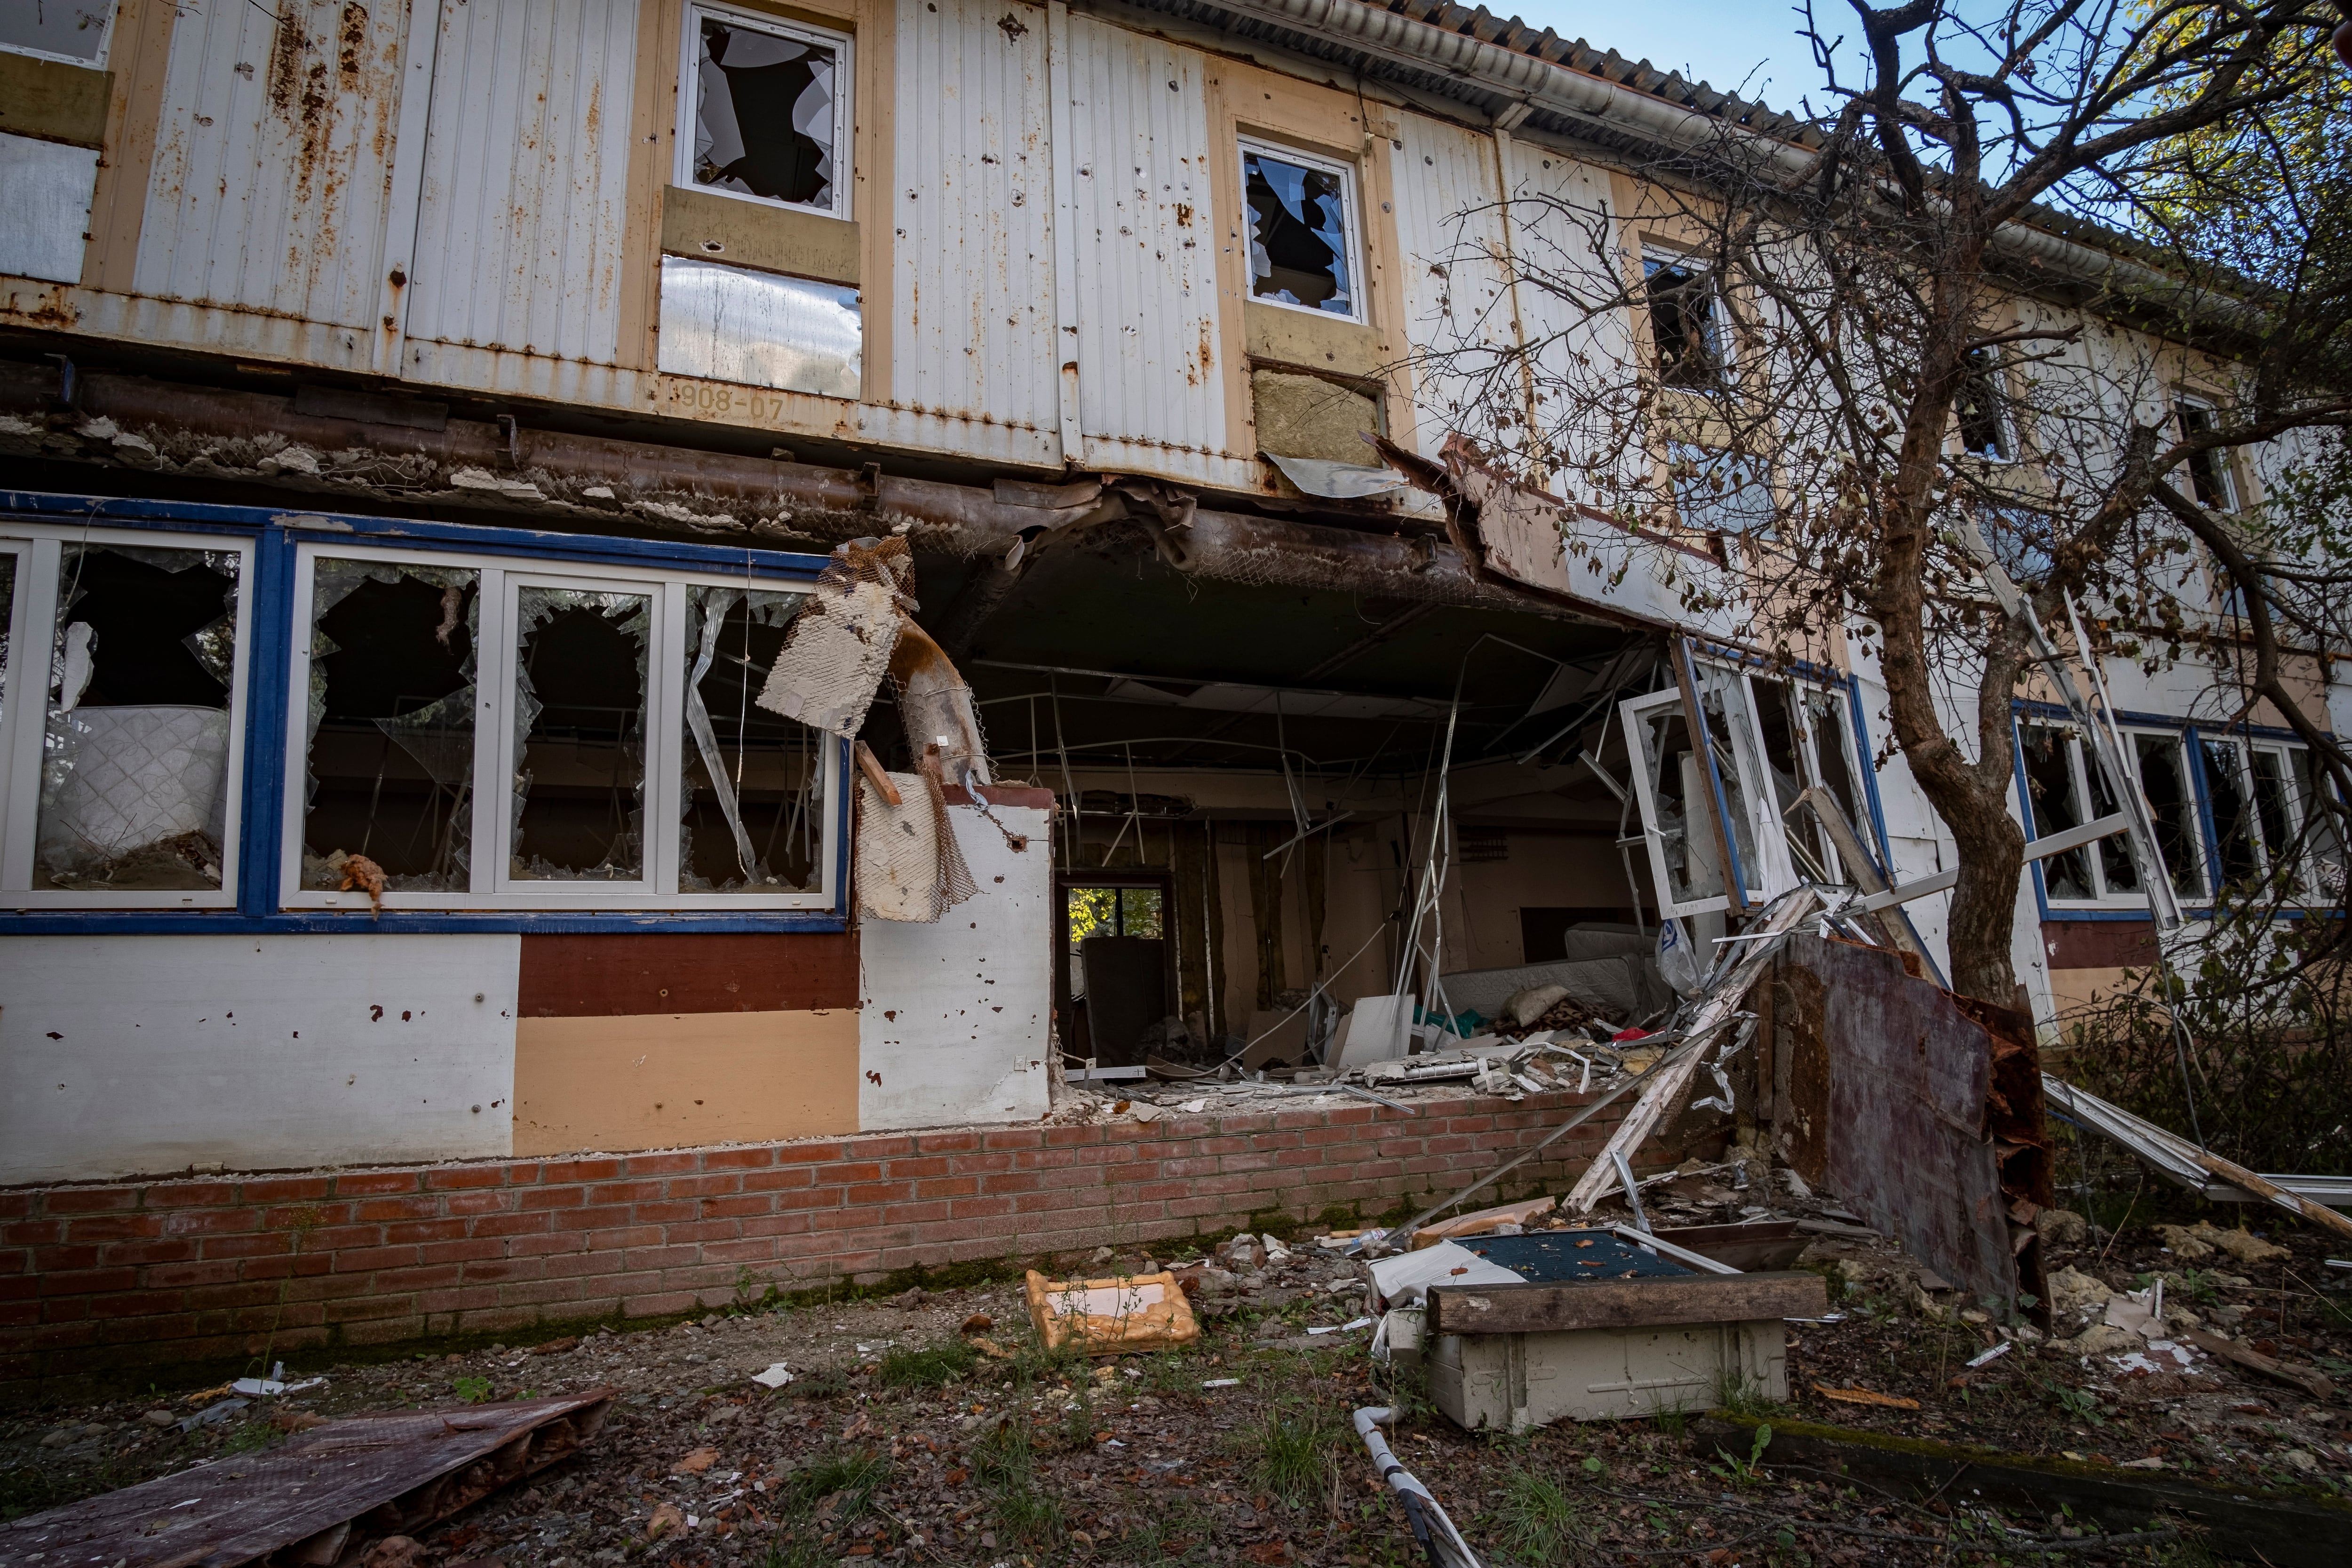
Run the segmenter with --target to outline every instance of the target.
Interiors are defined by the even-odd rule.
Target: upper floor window
[[[1715,391],[1721,385],[1729,363],[1722,330],[1721,303],[1713,276],[1701,262],[1686,258],[1652,254],[1644,256],[1645,295],[1661,384],[1698,391]]]
[[[1352,320],[1362,320],[1353,170],[1344,163],[1246,141],[1240,147],[1244,203],[1247,209],[1252,298],[1269,303],[1324,312]]]
[[[845,35],[720,6],[692,4],[686,8],[685,69],[680,92],[677,184],[848,217],[847,186],[841,177],[850,141],[848,98],[851,41]]]
[[[6,0],[0,4],[0,48],[43,56],[90,67],[104,66],[115,7],[114,0]]]
[[[2239,510],[2239,500],[2228,452],[2226,447],[2210,447],[2191,455],[2187,464],[2192,494],[2198,504],[2210,510],[2231,512]],[[2218,428],[2218,416],[2210,405],[2183,402],[2176,411],[2184,439],[2196,439],[2211,436]]]
[[[1969,454],[1988,461],[2008,461],[2015,456],[2015,446],[2006,398],[2001,388],[1999,357],[1992,349],[1978,349],[1968,356],[1967,367],[1952,406],[1961,448]]]
[[[1668,447],[1668,471],[1678,517],[1686,527],[1737,535],[1772,536],[1775,517],[1769,464],[1757,458],[1677,442]]]

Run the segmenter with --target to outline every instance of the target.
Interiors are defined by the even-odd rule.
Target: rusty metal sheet
[[[637,0],[474,0],[441,8],[406,332],[413,341],[468,345],[572,361],[611,363],[618,353],[631,110],[639,16]],[[431,364],[429,349],[410,351],[409,374]]]
[[[1948,991],[1907,973],[1898,953],[1837,940],[1808,936],[1793,939],[1780,960],[1781,995],[1792,1004],[1780,1017],[1792,1049],[1789,1101],[1781,1119],[1784,1154],[1802,1175],[1836,1194],[1877,1229],[1973,1299],[2013,1301],[2020,1292],[2020,1270],[1995,1133],[1995,1038]],[[2016,1146],[2038,1127],[2040,1105],[2011,1091],[2000,1113],[2006,1143]],[[2014,1058],[2018,1042],[2003,1039],[2004,1055]],[[2038,1261],[2028,1265],[2038,1284]]]
[[[893,53],[896,102],[922,108],[897,118],[891,141],[897,174],[888,183],[888,221],[892,233],[890,401],[905,406],[1035,429],[1056,427],[1059,391],[1055,322],[1052,179],[1045,7],[995,0],[899,0]]]
[[[356,1563],[374,1538],[416,1532],[508,1484],[567,1457],[593,1436],[609,1411],[614,1391],[602,1387],[572,1396],[431,1411],[404,1411],[334,1420],[267,1452],[224,1458],[207,1465],[0,1525],[0,1562],[109,1564],[113,1568],[231,1568],[278,1553],[278,1562],[323,1565]]]
[[[183,6],[173,26],[162,109],[134,275],[134,292],[155,299],[184,300],[304,322],[364,327],[378,316],[392,135],[408,4],[362,5],[330,0],[284,0],[277,5]]]

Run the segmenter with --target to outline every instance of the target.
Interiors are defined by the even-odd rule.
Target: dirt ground
[[[1888,1563],[2004,1561],[2047,1542],[2077,1561],[2208,1562],[2195,1533],[2132,1542],[2069,1521],[1906,1498],[1774,1463],[1769,1447],[1733,1454],[1679,1417],[1544,1429],[1521,1437],[1460,1432],[1367,1352],[1368,1331],[1310,1334],[1362,1314],[1360,1269],[1299,1237],[1292,1261],[1203,1296],[1204,1335],[1189,1349],[1096,1363],[1046,1354],[1034,1341],[1015,1279],[940,1293],[716,1313],[695,1322],[371,1364],[294,1365],[287,1375],[326,1381],[184,1432],[170,1424],[220,1403],[221,1391],[158,1391],[142,1399],[0,1415],[0,1510],[11,1516],[283,1442],[310,1418],[396,1407],[438,1408],[610,1386],[618,1394],[611,1421],[584,1453],[478,1505],[378,1562],[421,1565],[746,1564],[786,1568],[823,1563],[1401,1564],[1423,1561],[1398,1505],[1372,1472],[1348,1421],[1358,1405],[1401,1405],[1394,1445],[1488,1563]],[[1826,1237],[1802,1260],[1830,1277],[1835,1322],[1790,1326],[1787,1404],[1741,1398],[1745,1413],[2226,1480],[2233,1486],[2352,1497],[2352,1308],[2322,1237],[2252,1210],[2243,1216],[2288,1253],[2260,1265],[2183,1258],[2138,1221],[2114,1237],[2094,1229],[2052,1260],[2114,1290],[2142,1289],[2156,1276],[2210,1328],[2336,1380],[2328,1400],[2200,1355],[2188,1370],[2147,1370],[2071,1335],[2083,1310],[2053,1323],[2066,1345],[1918,1287],[1920,1267],[1881,1241]],[[1743,1199],[1696,1182],[1656,1200],[1667,1219],[1727,1218]],[[1088,1277],[1171,1261],[1101,1254],[1057,1261]],[[1830,1401],[1822,1386],[1917,1400],[1916,1410]],[[793,1380],[772,1392],[751,1377],[781,1361]],[[1969,1359],[2011,1338],[2013,1348],[1971,1373]]]

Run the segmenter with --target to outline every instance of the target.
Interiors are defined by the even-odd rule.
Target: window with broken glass
[[[1353,170],[1346,163],[1318,158],[1297,151],[1244,141],[1240,152],[1254,300],[1361,321]]]
[[[2018,772],[2026,805],[2024,826],[2031,838],[2045,838],[2119,813],[2122,808],[2106,777],[2075,728],[2065,723],[2027,721],[2018,728]],[[2200,805],[2181,733],[2168,731],[2124,731],[2126,765],[2137,770],[2137,783],[2149,806],[2167,876],[2179,899],[2199,903],[2208,898],[2207,859],[2199,824]],[[2054,908],[2146,909],[2147,900],[2139,869],[2126,835],[2118,833],[2037,861],[2045,900]]]
[[[851,141],[848,105],[851,39],[842,34],[719,5],[687,5],[679,104],[677,184],[845,218],[850,216],[844,160]]]
[[[2006,397],[2000,382],[2002,374],[1997,352],[1983,348],[1971,353],[1953,403],[1954,420],[1961,450],[1986,461],[2007,461],[2015,455],[2015,445]]]
[[[483,908],[795,908],[830,905],[839,847],[837,742],[758,703],[803,595],[793,584],[685,572],[572,568],[539,561],[304,545],[298,563],[296,689],[308,701],[307,742],[289,748],[289,815],[285,901],[299,907]]]
[[[243,589],[249,574],[251,545],[236,538],[77,531],[0,543],[0,581],[6,590],[6,639],[0,661],[0,886],[23,907],[215,907],[233,901],[244,696]]]
[[[1660,384],[1708,394],[1722,388],[1729,361],[1722,329],[1722,306],[1712,272],[1694,258],[1653,254],[1643,257],[1645,297]]]

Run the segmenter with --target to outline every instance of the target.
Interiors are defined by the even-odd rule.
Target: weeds
[[[888,1459],[873,1449],[835,1446],[793,1469],[787,1489],[787,1506],[796,1512],[822,1511],[835,1521],[846,1522],[861,1516],[869,1510],[874,1493],[886,1485],[891,1472]]]
[[[1766,1384],[1736,1367],[1724,1367],[1717,1373],[1714,1407],[1735,1415],[1751,1418],[1760,1418],[1780,1414],[1784,1406],[1769,1396]]]
[[[254,1420],[234,1429],[223,1443],[222,1449],[223,1454],[239,1454],[257,1452],[274,1446],[285,1436],[266,1420]]]
[[[989,1516],[1006,1544],[1041,1548],[1057,1544],[1066,1531],[1060,1503],[1038,1489],[1034,1475],[1034,1451],[1027,1427],[1007,1418],[971,1449],[972,1467],[986,1493]]]
[[[1580,1522],[1575,1503],[1555,1478],[1528,1468],[1518,1468],[1507,1477],[1496,1518],[1499,1542],[1507,1560],[1532,1568],[1558,1568],[1579,1560],[1592,1542],[1591,1531]]]
[[[1717,1456],[1724,1461],[1722,1465],[1710,1465],[1709,1469],[1717,1476],[1744,1488],[1760,1484],[1764,1479],[1761,1465],[1762,1457],[1773,1438],[1770,1426],[1759,1424],[1755,1430],[1749,1454],[1744,1460],[1718,1447]]]
[[[467,1404],[478,1404],[489,1401],[493,1393],[492,1384],[488,1378],[473,1375],[457,1377],[452,1384],[452,1390],[457,1398]]]
[[[896,1350],[886,1354],[880,1364],[880,1378],[883,1387],[892,1389],[942,1386],[967,1375],[978,1363],[978,1352],[962,1340],[950,1340],[919,1350]]]
[[[1325,1478],[1325,1455],[1338,1445],[1340,1434],[1338,1423],[1328,1412],[1294,1405],[1269,1411],[1241,1441],[1251,1456],[1253,1479],[1257,1485],[1287,1503],[1301,1504],[1313,1500]]]
[[[1008,1418],[971,1449],[973,1472],[985,1486],[998,1486],[1015,1479],[1026,1480],[1034,1471],[1034,1452],[1027,1429]]]
[[[1189,1504],[1177,1504],[1132,1526],[1121,1538],[1122,1559],[1140,1564],[1157,1564],[1184,1562],[1214,1539],[1215,1522]]]

